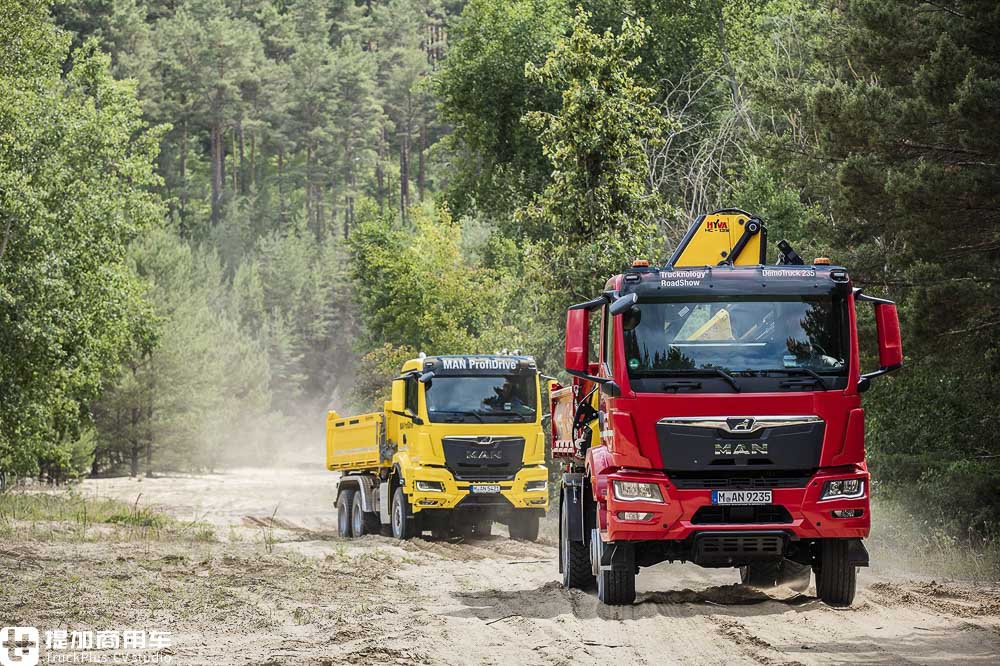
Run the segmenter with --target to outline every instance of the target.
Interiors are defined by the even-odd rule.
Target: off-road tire
[[[856,589],[856,578],[857,568],[849,563],[848,557],[850,542],[845,539],[829,539],[821,542],[820,549],[820,555],[816,571],[816,584],[817,594],[822,601],[828,605],[836,607],[850,606],[854,600]]]
[[[564,504],[560,510],[560,554],[564,587],[572,589],[587,589],[593,586],[595,578],[591,570],[589,550],[585,542],[578,542],[569,540],[568,511]]]
[[[625,566],[607,570],[600,570],[597,575],[597,595],[599,600],[606,605],[618,606],[623,605],[630,605],[635,602],[636,592],[635,585],[637,572],[634,563],[634,553],[631,544],[626,543],[618,547],[629,549],[625,558]],[[596,538],[600,538],[598,532]]]
[[[352,488],[340,491],[337,501],[338,523],[338,535],[342,538],[350,538],[352,535],[351,525],[352,521],[352,509],[356,490]]]
[[[393,495],[391,514],[392,535],[399,540],[408,540],[417,535],[417,520],[413,513],[408,500],[403,491],[402,487],[397,487]]]
[[[760,589],[770,589],[776,587],[779,583],[781,572],[781,560],[776,561],[768,561],[754,562],[740,568],[741,583]]]
[[[351,526],[352,537],[358,538],[367,534],[378,534],[380,527],[380,522],[377,515],[373,513],[364,511],[363,507],[362,496],[360,492],[356,492],[354,498],[352,505]]]
[[[511,516],[508,526],[510,537],[512,539],[524,541],[537,541],[539,532],[539,516],[533,512],[526,515],[523,513],[516,513]]]

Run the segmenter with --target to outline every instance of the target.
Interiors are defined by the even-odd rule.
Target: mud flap
[[[585,541],[584,499],[583,495],[584,489],[584,475],[580,473],[564,473],[563,478],[563,488],[560,511],[563,505],[567,505],[568,515],[568,540],[580,542]]]
[[[848,546],[848,553],[847,557],[849,565],[859,567],[869,567],[869,555],[861,539],[850,539]]]

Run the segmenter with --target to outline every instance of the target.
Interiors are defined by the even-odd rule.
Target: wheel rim
[[[352,528],[355,536],[362,536],[363,518],[361,507],[356,506],[353,511],[352,520],[353,523]]]
[[[392,522],[393,532],[396,537],[402,536],[402,509],[401,502],[396,501],[393,507],[393,517]]]

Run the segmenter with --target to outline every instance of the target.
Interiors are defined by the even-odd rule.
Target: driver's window
[[[405,409],[410,411],[413,415],[418,413],[418,380],[414,377],[407,377],[405,385]]]

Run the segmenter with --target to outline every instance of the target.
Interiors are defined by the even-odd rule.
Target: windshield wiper
[[[716,375],[723,379],[737,392],[741,392],[741,387],[734,377],[721,368],[715,367],[709,367],[700,369],[684,369],[656,371],[656,374],[671,375],[702,376]]]
[[[512,412],[497,412],[477,411],[475,415],[482,417],[482,416],[499,417],[505,418],[514,417],[519,421],[524,422],[529,415]]]
[[[783,372],[790,375],[795,374],[804,374],[808,375],[814,379],[824,391],[830,389],[823,377],[812,369],[804,367],[794,367],[792,368],[787,368],[759,371],[764,375],[771,372]]]
[[[457,415],[461,417],[467,416],[473,416],[480,422],[485,422],[483,418],[479,414],[474,411],[448,410],[434,410],[430,413],[436,415],[444,414]],[[464,422],[464,418],[460,420],[456,420],[452,418],[447,418],[444,422],[451,422],[455,423],[460,422]]]

